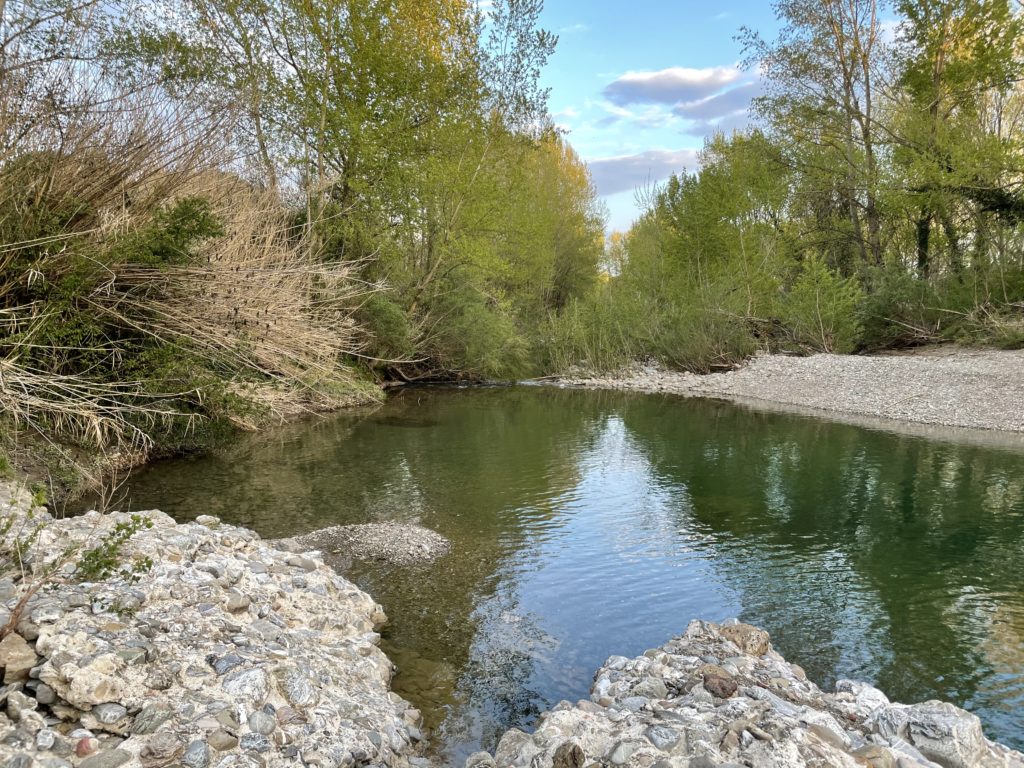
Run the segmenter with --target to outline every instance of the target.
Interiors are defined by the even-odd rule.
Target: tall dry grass
[[[212,115],[180,98],[173,101],[157,86],[128,89],[97,60],[86,17],[103,9],[100,3],[79,4],[76,18],[46,17],[43,5],[0,0],[0,410],[18,428],[65,437],[103,449],[148,450],[167,423],[203,419],[204,387],[213,379],[275,410],[307,399],[312,391],[340,393],[354,381],[340,359],[360,346],[351,308],[364,289],[343,266],[324,262],[308,237],[291,226],[292,212],[276,194],[249,186],[232,170],[241,165],[229,140],[233,116],[229,109]],[[161,212],[188,198],[202,198],[221,225],[222,235],[196,240],[179,259],[156,263],[126,247],[159,226]],[[200,362],[205,376],[165,392],[126,357],[136,353],[141,343],[162,347]],[[91,329],[88,346],[56,341],[68,317],[87,319]],[[30,44],[44,29],[62,44],[50,52]],[[261,396],[267,384],[275,395]]]

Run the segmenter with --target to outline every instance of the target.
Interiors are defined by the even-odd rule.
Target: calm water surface
[[[979,714],[990,736],[1024,747],[1024,445],[997,448],[918,438],[707,401],[523,387],[461,390],[408,390],[375,411],[351,413],[248,437],[218,455],[156,464],[131,480],[132,508],[160,507],[180,520],[211,513],[275,538],[330,525],[387,520],[417,521],[450,537],[454,550],[430,568],[399,569],[362,565],[348,575],[382,602],[391,620],[384,632],[384,647],[400,668],[394,688],[423,710],[438,749],[454,761],[480,747],[491,749],[504,728],[530,726],[539,712],[562,699],[586,697],[593,673],[610,654],[635,655],[680,633],[693,617],[718,620],[733,616],[768,629],[777,648],[824,687],[845,676],[871,681],[899,701],[945,698]]]

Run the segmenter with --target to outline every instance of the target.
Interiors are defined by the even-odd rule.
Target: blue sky
[[[711,2],[639,0],[546,0],[541,26],[559,35],[559,44],[542,75],[543,84],[551,89],[549,107],[556,122],[567,131],[567,139],[589,165],[598,191],[609,207],[608,229],[626,230],[638,213],[634,189],[666,178],[672,172],[695,167],[697,152],[715,128],[727,131],[746,124],[746,106],[759,89],[756,74],[740,70],[741,46],[734,38],[742,24],[773,37],[776,24],[768,0],[724,0]]]

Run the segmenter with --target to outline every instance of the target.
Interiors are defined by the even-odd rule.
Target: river
[[[393,687],[423,711],[435,750],[454,762],[482,746],[491,750],[503,729],[530,726],[540,712],[559,701],[586,697],[594,670],[611,654],[634,655],[661,644],[697,617],[718,621],[732,615],[770,630],[775,647],[823,687],[844,676],[871,681],[897,701],[947,699],[980,715],[989,737],[1024,748],[1024,442],[987,446],[949,437],[930,439],[698,399],[533,387],[404,390],[378,409],[353,411],[245,437],[210,455],[158,462],[131,477],[128,500],[133,509],[160,508],[181,520],[210,513],[270,537],[290,536],[328,525],[392,520],[418,522],[449,537],[453,551],[430,566],[403,568],[359,563],[348,575],[383,604],[390,619],[382,644],[399,668]]]

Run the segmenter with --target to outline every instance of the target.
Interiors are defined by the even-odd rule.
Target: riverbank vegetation
[[[753,128],[707,141],[697,173],[681,173],[648,194],[646,211],[626,235],[611,242],[606,267],[612,278],[586,299],[574,301],[555,323],[552,366],[559,369],[583,360],[591,367],[608,368],[647,357],[700,372],[731,365],[759,349],[794,351],[866,351],[946,340],[1014,347],[1024,344],[1024,251],[1020,229],[1024,214],[1024,43],[1021,10],[1006,0],[900,0],[896,2],[780,0],[774,4],[782,28],[774,41],[743,29],[748,68],[759,72],[764,94],[755,101]]]
[[[589,291],[596,279],[604,224],[585,166],[549,122],[538,74],[557,40],[537,25],[540,0],[503,0],[484,13],[465,0],[199,1],[8,0],[0,4],[0,392],[6,453],[19,455],[26,439],[73,460],[100,448],[117,465],[141,454],[205,444],[223,428],[256,426],[272,416],[378,397],[374,381],[439,376],[504,377],[534,369],[548,316]]]

